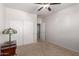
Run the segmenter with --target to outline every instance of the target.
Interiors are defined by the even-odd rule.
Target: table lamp
[[[17,32],[15,29],[11,28],[7,28],[8,29],[4,29],[2,32],[2,34],[9,34],[9,43],[11,43],[11,36],[12,34],[16,34]]]

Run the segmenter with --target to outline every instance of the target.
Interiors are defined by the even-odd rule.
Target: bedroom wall
[[[71,50],[79,52],[79,4],[75,4],[77,5],[74,5],[68,8],[65,8],[55,13],[54,13],[51,15],[45,18],[44,20],[46,24],[46,40],[52,43],[54,43],[63,47],[64,47],[68,49],[72,49]]]
[[[18,47],[19,45],[30,44],[36,42],[37,42],[37,15],[26,12],[19,10],[5,7],[4,5],[0,3],[0,43],[2,43],[9,40],[8,35],[3,35],[2,32],[3,30],[10,27],[16,29],[18,33],[17,34],[13,34],[12,36],[12,40],[17,40]]]
[[[4,34],[3,36],[2,32],[4,28],[4,22],[3,24],[4,18],[4,6],[1,2],[0,4],[0,44],[4,42]]]

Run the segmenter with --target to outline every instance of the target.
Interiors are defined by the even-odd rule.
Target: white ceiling
[[[74,3],[64,3],[57,5],[52,5],[50,6],[52,10],[50,13],[47,9],[42,9],[41,11],[37,11],[38,8],[40,8],[40,5],[39,4],[29,3],[4,3],[5,6],[11,8],[13,8],[25,11],[26,12],[34,13],[41,16],[41,17],[45,17],[51,14],[60,10],[64,8],[66,8],[70,6],[76,4]]]

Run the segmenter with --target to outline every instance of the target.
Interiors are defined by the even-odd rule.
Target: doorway
[[[37,24],[37,40],[39,43],[40,39],[40,24]]]

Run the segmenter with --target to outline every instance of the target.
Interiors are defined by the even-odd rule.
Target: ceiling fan
[[[51,11],[52,10],[50,6],[53,5],[57,5],[62,3],[36,3],[34,4],[38,4],[42,6],[37,10],[40,11],[44,8],[48,9],[48,11]]]

